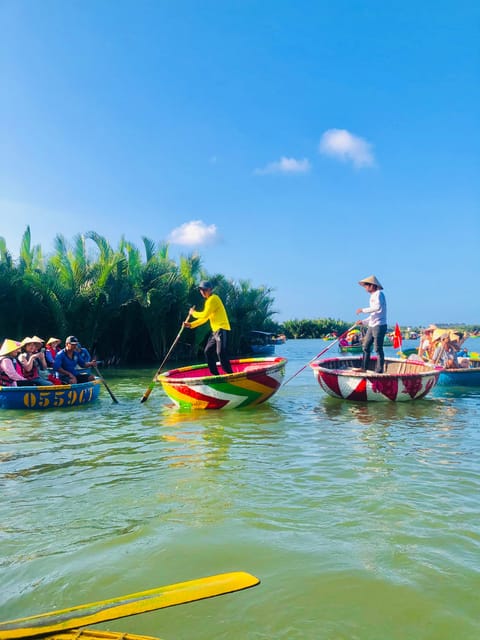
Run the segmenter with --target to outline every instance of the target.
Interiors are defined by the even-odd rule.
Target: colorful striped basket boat
[[[286,358],[278,357],[265,357],[263,358],[245,358],[231,361],[233,373],[215,376],[211,375],[206,364],[194,365],[171,370],[161,374],[157,378],[165,392],[174,403],[181,408],[196,409],[227,409],[240,408],[261,404],[271,397],[279,388],[285,372]]]

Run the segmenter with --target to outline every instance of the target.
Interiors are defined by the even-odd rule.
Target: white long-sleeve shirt
[[[370,327],[382,325],[387,325],[387,308],[385,295],[382,290],[378,289],[370,295],[369,306],[365,308],[362,308],[362,313],[369,313],[370,315],[365,320]]]

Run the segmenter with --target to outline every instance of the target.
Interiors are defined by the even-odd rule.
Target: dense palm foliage
[[[232,329],[230,345],[233,354],[241,353],[241,343],[252,329],[267,329],[273,326],[274,302],[271,290],[265,287],[252,287],[248,281],[232,282],[221,276],[204,272],[199,255],[183,256],[178,263],[168,257],[168,245],[159,245],[144,237],[142,251],[123,238],[114,250],[105,238],[93,232],[75,236],[70,244],[60,235],[55,238],[53,254],[44,259],[40,246],[32,246],[28,226],[23,236],[18,260],[13,260],[4,239],[0,237],[0,303],[3,312],[0,316],[0,337],[22,338],[27,335],[54,336],[64,339],[67,334],[74,334],[100,358],[112,358],[125,364],[158,361],[165,355],[176,336],[191,306],[204,307],[197,284],[202,278],[212,280],[228,311]],[[203,326],[194,331],[185,330],[177,349],[177,356],[197,357],[209,326]]]
[[[330,334],[340,334],[346,331],[352,323],[347,323],[343,321],[326,318],[327,319],[307,320],[292,320],[286,321],[283,325],[285,335],[289,338],[299,339],[306,338],[322,338]]]
[[[41,247],[32,245],[30,230],[28,226],[22,238],[18,259],[13,260],[4,239],[0,238],[0,339],[7,337],[21,339],[27,335],[54,336],[62,339],[73,333],[99,358],[129,364],[157,362],[162,359],[175,339],[190,307],[195,304],[200,310],[204,303],[198,291],[198,282],[203,279],[212,280],[227,309],[231,325],[230,348],[232,355],[244,354],[250,330],[259,330],[285,334],[288,339],[321,338],[329,334],[344,332],[351,323],[329,318],[313,320],[289,320],[280,325],[274,321],[274,297],[271,289],[264,286],[254,287],[247,281],[232,282],[220,274],[207,274],[203,268],[200,255],[182,256],[178,263],[168,257],[168,244],[159,245],[144,236],[141,250],[123,238],[115,250],[105,238],[92,231],[75,237],[70,243],[61,235],[55,237],[53,254],[44,258]],[[204,325],[193,331],[184,330],[175,351],[174,357],[187,359],[199,357],[209,326]],[[463,330],[478,333],[480,326],[464,326]]]

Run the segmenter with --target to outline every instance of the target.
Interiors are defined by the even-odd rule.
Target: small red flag
[[[393,347],[396,349],[401,348],[402,344],[402,336],[400,328],[397,322],[395,326],[395,327],[393,343]]]

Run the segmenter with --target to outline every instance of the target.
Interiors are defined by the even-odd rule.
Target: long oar
[[[143,395],[141,399],[141,403],[146,402],[152,391],[155,385],[156,379],[159,374],[160,374],[163,367],[177,343],[184,329],[184,323],[189,321],[190,315],[190,310],[176,337],[165,357],[157,371],[152,381],[147,389]]]
[[[356,323],[353,325],[342,334],[333,341],[323,350],[315,356],[300,369],[294,374],[284,382],[282,386],[284,386],[300,373],[310,364],[320,357],[325,353],[336,343],[340,340],[358,325]]]
[[[245,572],[231,572],[161,587],[151,590],[62,610],[0,623],[0,640],[13,640],[19,638],[25,638],[67,630],[168,607],[242,590],[259,584],[260,580],[254,576]]]
[[[109,387],[107,383],[103,377],[100,373],[97,367],[98,366],[94,366],[92,367],[97,375],[101,380],[108,392],[111,397],[113,402],[115,403],[119,403],[119,402]]]

